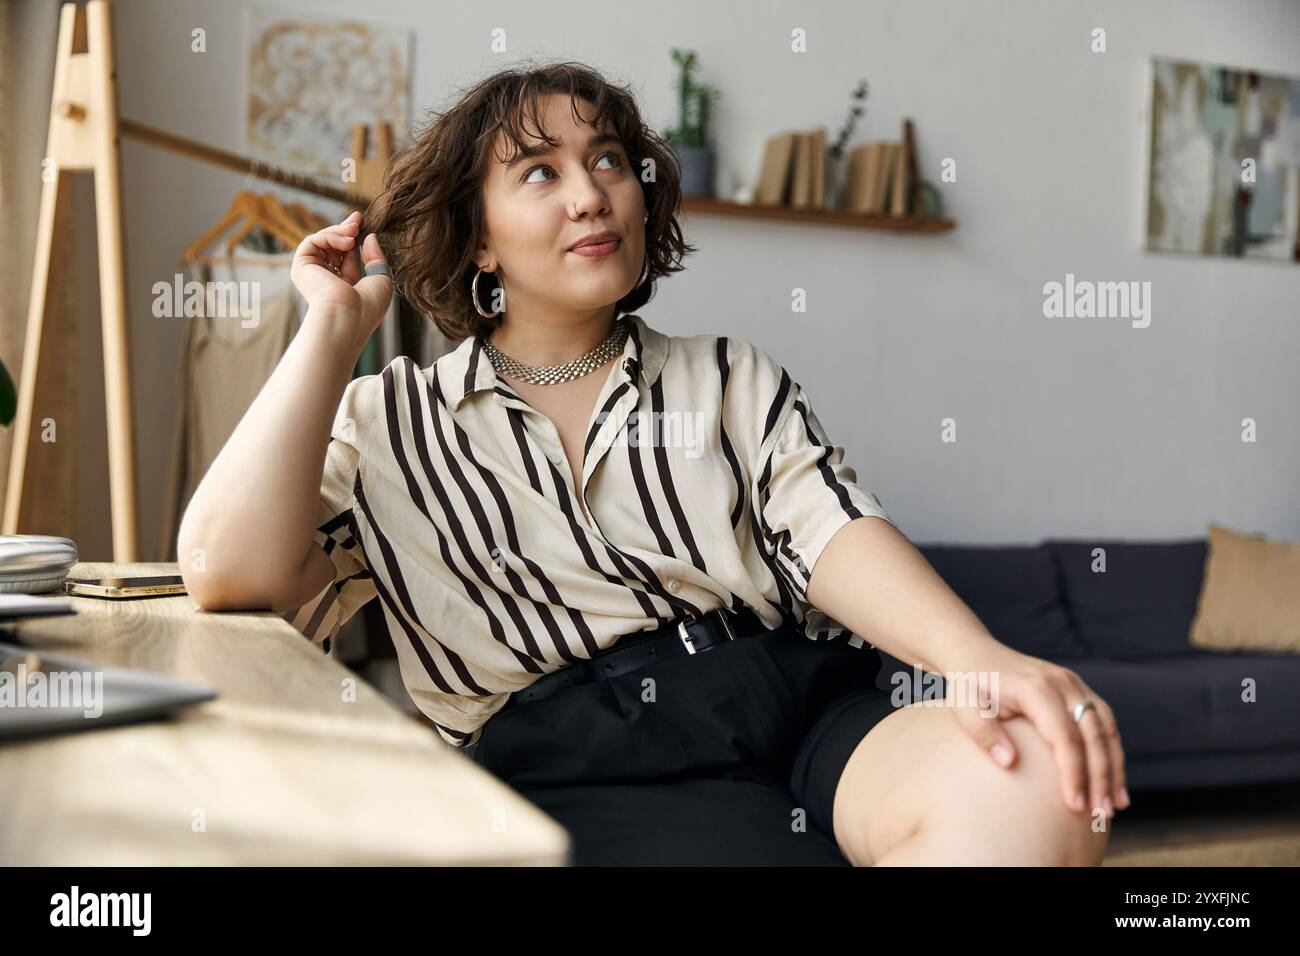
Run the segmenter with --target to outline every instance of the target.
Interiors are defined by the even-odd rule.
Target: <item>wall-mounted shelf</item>
[[[806,222],[849,227],[932,233],[951,231],[955,226],[955,221],[944,218],[918,217],[897,217],[886,215],[859,213],[845,210],[802,208],[788,206],[745,203],[695,196],[682,196],[681,209],[686,212],[750,218]]]

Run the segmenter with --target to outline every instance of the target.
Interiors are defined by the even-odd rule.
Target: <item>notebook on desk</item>
[[[0,740],[99,728],[161,717],[178,709],[217,697],[215,688],[149,672],[110,666],[0,641]]]

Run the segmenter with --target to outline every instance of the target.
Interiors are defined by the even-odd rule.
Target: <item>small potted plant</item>
[[[713,197],[714,161],[712,126],[713,105],[721,93],[716,87],[696,82],[693,74],[697,64],[696,52],[674,48],[671,56],[680,69],[677,85],[679,104],[679,125],[667,131],[665,139],[676,151],[681,169],[681,190],[684,195]]]

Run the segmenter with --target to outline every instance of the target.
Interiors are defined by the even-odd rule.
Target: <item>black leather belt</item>
[[[701,653],[733,640],[765,633],[770,630],[757,615],[747,607],[736,613],[720,607],[693,620],[677,619],[652,630],[632,632],[621,636],[613,645],[600,651],[591,659],[577,661],[544,675],[525,688],[514,692],[500,712],[545,698],[571,686],[625,674],[654,662]],[[779,628],[788,622],[788,616],[784,615]]]

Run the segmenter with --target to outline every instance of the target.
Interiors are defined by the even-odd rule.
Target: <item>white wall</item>
[[[661,130],[676,122],[670,47],[696,48],[704,80],[722,87],[718,132],[723,189],[732,173],[753,180],[765,138],[783,129],[825,126],[835,136],[859,76],[871,82],[868,112],[854,139],[896,138],[904,115],[916,122],[925,177],[936,180],[939,159],[955,157],[959,181],[941,186],[956,231],[933,237],[700,217],[686,219],[687,237],[701,249],[643,311],[647,321],[673,334],[718,333],[747,338],[775,355],[809,391],[823,423],[905,532],[916,541],[1020,541],[1051,535],[1177,536],[1203,534],[1208,520],[1300,539],[1300,391],[1294,365],[1300,353],[1300,269],[1294,265],[1146,254],[1142,249],[1149,57],[1155,54],[1300,75],[1300,5],[1292,0],[1100,2],[711,2],[664,0],[652,4],[371,2],[281,0],[281,8],[409,25],[416,33],[412,121],[447,104],[453,89],[524,56],[579,58],[638,90],[651,125]],[[179,251],[221,215],[242,178],[124,139],[124,175],[146,553],[156,536],[158,487],[164,472],[180,329],[149,314],[152,282],[172,276]],[[243,153],[243,19],[239,2],[121,0],[116,5],[123,115]],[[1042,286],[1069,273],[1097,281],[1150,280],[1154,289],[1151,327],[1137,330],[1124,320],[1045,319]],[[505,27],[512,52],[490,53],[489,30]],[[208,28],[208,53],[189,53],[190,29]],[[1240,442],[1240,420],[1258,420],[1258,444]],[[1090,53],[1089,32],[1105,27],[1109,52]],[[791,290],[807,289],[808,313],[790,314]],[[794,27],[808,31],[808,53],[788,52]],[[957,443],[940,442],[940,420],[956,418]]]

